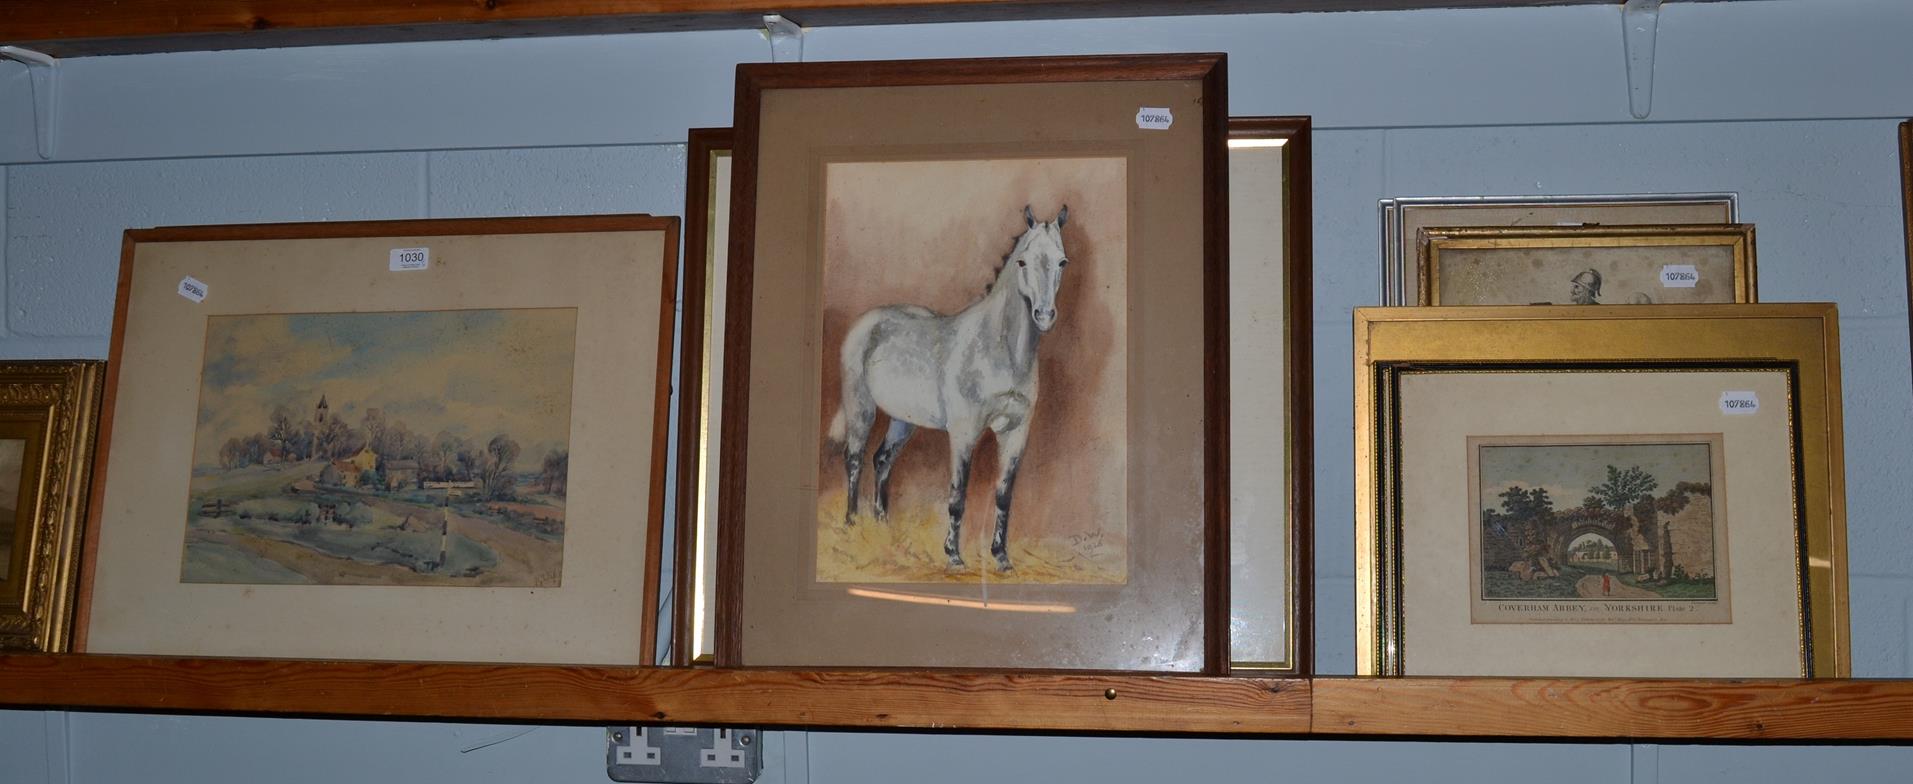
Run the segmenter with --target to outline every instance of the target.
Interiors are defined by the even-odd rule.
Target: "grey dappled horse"
[[[846,526],[855,523],[865,448],[878,410],[891,416],[889,428],[873,459],[876,473],[875,508],[879,520],[887,520],[889,479],[898,453],[920,426],[949,433],[951,476],[945,553],[951,566],[963,567],[959,540],[973,451],[985,428],[996,433],[1000,466],[995,488],[996,525],[990,548],[1000,570],[1012,569],[1005,544],[1012,493],[1038,394],[1038,339],[1057,323],[1056,295],[1067,262],[1061,232],[1069,216],[1065,205],[1052,222],[1038,222],[1027,205],[1022,213],[1027,227],[1005,257],[984,297],[953,315],[941,315],[917,305],[889,305],[867,311],[851,325],[841,348],[842,402],[829,431],[830,440],[843,444],[847,486]]]

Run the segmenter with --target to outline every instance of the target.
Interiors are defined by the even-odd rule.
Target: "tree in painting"
[[[554,586],[560,584],[568,460],[524,466],[522,440],[553,455],[567,455],[575,310],[534,310],[214,317],[210,322],[182,576],[185,582],[507,586]]]

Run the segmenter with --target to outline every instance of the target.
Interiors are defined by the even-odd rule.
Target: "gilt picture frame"
[[[648,665],[655,662],[654,627],[620,608],[655,604],[662,528],[677,236],[676,218],[617,215],[131,229],[125,238],[73,645],[82,652],[199,656]]]
[[[69,648],[79,540],[93,467],[92,462],[104,364],[93,360],[0,362],[0,500],[6,507],[0,509],[0,651],[63,652]]]
[[[1308,117],[1236,117],[1229,120],[1232,204],[1231,333],[1231,406],[1285,412],[1279,417],[1232,417],[1232,476],[1230,657],[1232,672],[1307,674],[1312,652],[1311,596],[1312,438],[1309,121]],[[692,545],[679,548],[675,581],[674,665],[709,665],[713,659],[715,635],[715,522],[717,439],[721,415],[723,292],[729,213],[731,128],[689,131],[685,249],[689,265],[701,260],[707,284],[701,320],[705,327],[697,349],[687,343],[681,355],[702,358],[700,393],[684,397],[679,421],[700,423],[683,431],[686,465],[696,465],[700,473],[680,477],[690,515],[680,515],[677,541]],[[1279,485],[1266,480],[1271,474],[1285,477]]]
[[[1666,677],[1846,677],[1850,669],[1837,313],[1831,304],[1364,308],[1356,310],[1357,668],[1360,675]]]
[[[1418,303],[1420,259],[1417,238],[1421,229],[1426,227],[1605,226],[1699,224],[1727,224],[1739,222],[1737,193],[1692,193],[1572,195],[1440,196],[1387,198],[1379,202],[1382,225],[1380,305],[1413,305]]]
[[[720,456],[717,662],[718,666],[989,668],[1221,674],[1227,667],[1226,318],[1225,122],[1222,55],[1150,55],[855,63],[744,64],[738,75]],[[934,363],[976,383],[943,389]],[[1130,434],[1150,432],[1147,449]]]
[[[1719,225],[1488,227],[1429,227],[1419,230],[1418,305],[1612,304],[1677,304],[1740,303],[1757,301],[1754,225],[1748,224]]]

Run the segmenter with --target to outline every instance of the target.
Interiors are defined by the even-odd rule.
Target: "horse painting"
[[[842,445],[847,484],[846,527],[856,523],[865,452],[878,411],[888,414],[891,424],[873,458],[875,473],[874,508],[878,521],[888,520],[890,477],[900,451],[919,427],[943,430],[950,436],[950,479],[944,552],[952,569],[964,567],[959,541],[973,452],[985,429],[995,433],[999,468],[995,486],[995,529],[989,546],[999,571],[1013,571],[1006,545],[1012,494],[1039,393],[1038,348],[1041,337],[1058,323],[1057,293],[1068,261],[1061,233],[1070,215],[1065,205],[1052,221],[1039,221],[1027,205],[1023,212],[1025,228],[1004,258],[984,296],[955,314],[943,315],[917,305],[888,305],[868,310],[853,322],[841,346],[842,398],[829,430],[830,442]]]

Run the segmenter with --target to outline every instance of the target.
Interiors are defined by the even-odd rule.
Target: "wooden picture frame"
[[[1230,198],[1230,451],[1231,503],[1230,667],[1232,672],[1265,675],[1304,675],[1313,671],[1313,467],[1311,123],[1308,117],[1236,117],[1229,120]],[[1278,494],[1270,476],[1283,476]]]
[[[1232,553],[1263,553],[1231,565],[1231,669],[1238,672],[1296,675],[1309,673],[1312,653],[1312,412],[1310,122],[1308,117],[1236,117],[1229,120],[1232,209],[1246,211],[1231,219],[1231,355],[1231,407],[1284,415],[1231,417]],[[681,356],[701,363],[699,394],[681,397],[680,421],[700,424],[680,428],[682,463],[698,469],[680,473],[680,498],[696,499],[678,519],[678,547],[674,588],[674,665],[711,664],[714,650],[716,450],[722,370],[721,314],[729,215],[731,128],[710,128],[689,131],[685,246],[688,277],[701,258],[706,293],[696,318],[687,307],[686,324],[704,324],[702,337],[687,329]],[[1271,475],[1284,476],[1280,489],[1266,480]]]
[[[1613,226],[1434,227],[1419,230],[1419,305],[1604,304],[1651,304],[1747,303],[1756,301],[1755,233],[1753,224],[1717,225]]]
[[[676,218],[609,216],[243,225],[130,230],[125,237],[73,645],[82,652],[195,656],[643,665],[656,662],[655,628],[627,608],[654,606],[662,529],[677,241]]]
[[[1899,142],[1903,211],[1903,226],[1905,237],[1905,258],[1906,262],[1909,311],[1913,313],[1913,120],[1906,120],[1899,125]],[[1913,316],[1909,316],[1909,337],[1913,340]]]
[[[1226,669],[1227,323],[1216,315],[1226,309],[1225,106],[1222,55],[1127,56],[742,65],[738,77],[722,421],[716,662],[720,666],[987,668],[1216,673]],[[1058,327],[1060,343],[1109,375],[1044,374],[1043,388],[1071,390],[1075,413],[1037,420],[1035,390],[1019,381],[980,400],[943,396],[939,413],[912,408],[913,425],[963,423],[964,437],[931,436],[951,454],[919,459],[905,450],[911,427],[892,427],[886,461],[925,473],[900,475],[896,527],[880,527],[848,477],[864,458],[827,442],[862,443],[872,410],[843,406],[839,381],[868,367],[833,363],[856,315],[889,302],[911,320],[960,309],[993,275],[1002,327],[1025,339]],[[1047,474],[1009,456],[1023,537],[976,537],[1010,501],[952,468],[969,466],[968,433],[980,421],[1013,431],[1038,421],[1055,423],[1011,441],[1080,445],[1051,452]],[[908,232],[920,220],[976,245],[934,267],[931,228]],[[1129,432],[1150,432],[1149,446],[1130,463]],[[1064,242],[1089,251],[1066,278]],[[1004,379],[1027,379],[1037,364],[1013,364]],[[956,532],[966,503],[974,510],[968,539]],[[1072,322],[1053,303],[1072,302],[1085,313]],[[1064,475],[1095,489],[1069,497]],[[928,353],[884,367],[919,367]],[[855,267],[883,258],[882,274]],[[852,223],[888,233],[852,232]]]
[[[1833,304],[1360,308],[1355,313],[1358,675],[1671,677],[1847,677],[1850,673],[1838,332]]]
[[[1401,197],[1379,201],[1383,229],[1381,305],[1416,305],[1420,288],[1418,232],[1425,227],[1480,227],[1622,225],[1730,224],[1738,222],[1738,199],[1735,193],[1676,193],[1660,194]]]
[[[79,534],[86,511],[104,365],[98,361],[0,361],[0,498],[8,508],[0,510],[0,651],[62,652],[69,648]]]
[[[730,213],[731,160],[734,136],[731,128],[703,128],[688,131],[684,254],[686,282],[703,281],[704,297],[684,302],[684,332],[679,353],[686,377],[697,379],[696,394],[680,394],[678,510],[673,580],[672,665],[712,664],[715,652],[716,603],[718,441],[722,420],[724,318]]]

